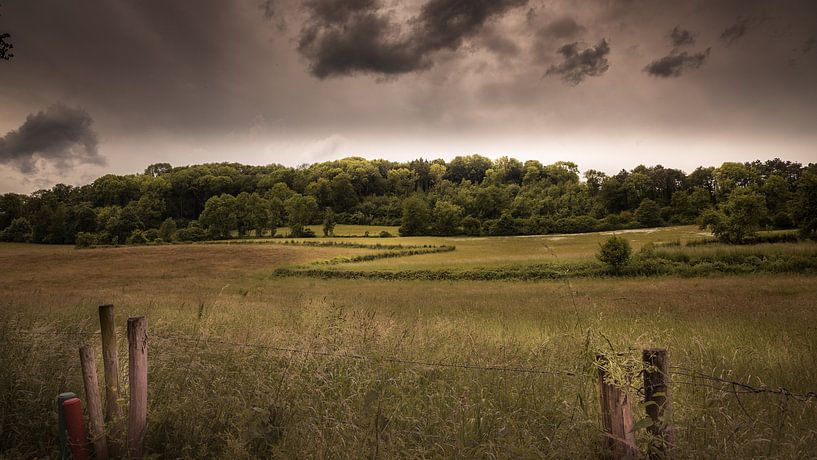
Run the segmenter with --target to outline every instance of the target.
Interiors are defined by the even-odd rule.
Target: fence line
[[[558,375],[572,377],[580,376],[578,372],[568,370],[499,366],[486,366],[468,363],[452,363],[406,359],[392,356],[379,357],[348,353],[338,353],[314,350],[309,350],[280,346],[244,343],[209,337],[189,337],[174,335],[150,334],[148,338],[155,338],[176,342],[216,344],[239,348],[247,348],[294,354],[373,362],[385,362],[398,364],[455,369],[542,375]],[[763,386],[755,386],[735,380],[731,380],[679,366],[670,366],[670,375],[685,377],[693,381],[672,379],[668,384],[713,389],[725,394],[750,395],[769,394],[790,397],[801,402],[809,402],[817,399],[817,391],[795,392],[783,387]],[[29,335],[48,336],[61,335],[79,337],[88,337],[101,335],[99,331],[43,331],[19,330],[16,332]],[[733,386],[731,390],[723,389],[724,385]],[[712,383],[694,381],[696,379],[704,380]]]
[[[717,389],[725,393],[746,394],[771,394],[787,396],[804,401],[813,398],[817,398],[817,392],[813,391],[803,392],[794,392],[783,387],[755,386],[737,381],[723,378],[702,373],[698,371],[677,366],[670,366],[670,373],[674,375],[678,375],[694,379],[698,379],[707,380],[719,384],[732,386],[734,390],[730,391],[724,390],[714,384],[707,384],[700,382],[695,382],[673,381],[673,383],[700,386],[706,386]]]
[[[377,357],[346,353],[338,353],[282,347],[271,345],[249,344],[218,339],[159,335],[155,334],[151,337],[174,341],[185,341],[199,343],[214,343],[239,348],[243,347],[288,353],[327,357],[372,362],[385,362],[430,367],[450,368],[472,370],[529,374],[552,375],[577,376],[577,372],[561,370],[498,366],[484,366],[467,363],[451,363],[428,361],[413,360],[390,356]]]

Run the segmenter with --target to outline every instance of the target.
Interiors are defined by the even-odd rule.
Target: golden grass
[[[76,348],[86,340],[98,347],[98,338],[61,334],[65,331],[95,333],[97,303],[110,302],[117,304],[117,323],[124,326],[126,316],[148,315],[150,335],[148,451],[170,457],[421,457],[584,458],[598,454],[599,425],[591,356],[597,351],[637,352],[641,347],[662,346],[670,350],[672,363],[703,372],[801,391],[815,390],[817,276],[752,276],[685,279],[586,279],[553,283],[485,282],[383,282],[269,278],[268,273],[277,266],[354,253],[348,249],[261,245],[193,245],[83,250],[60,247],[1,245],[0,250],[0,363],[4,363],[0,378],[0,456],[25,457],[48,455],[53,449],[51,399],[61,390],[82,391]],[[679,457],[808,457],[817,438],[817,411],[814,400],[805,403],[766,395],[736,396],[703,387],[673,385]],[[426,361],[567,370],[577,373],[577,377],[450,369],[397,364],[377,359],[387,356]],[[373,362],[277,352],[258,345],[371,356]]]

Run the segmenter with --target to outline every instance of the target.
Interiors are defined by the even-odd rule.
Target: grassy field
[[[341,457],[410,458],[426,457],[583,458],[599,454],[600,424],[593,358],[596,352],[621,352],[620,365],[638,356],[642,347],[668,347],[672,364],[696,372],[803,393],[817,389],[816,275],[757,275],[699,278],[583,279],[548,282],[404,282],[324,280],[270,277],[276,267],[371,253],[368,249],[261,245],[190,245],[82,250],[54,246],[0,245],[0,364],[0,458],[54,455],[53,396],[67,390],[83,393],[76,347],[86,342],[99,346],[96,305],[116,303],[118,324],[124,326],[127,316],[147,315],[150,347],[148,451],[169,458]],[[672,386],[679,458],[811,457],[817,438],[817,408],[813,397],[805,401],[772,394],[734,394],[731,387],[678,374]],[[579,260],[592,256],[602,235],[494,239],[402,238],[382,241],[403,244],[456,244],[456,252],[366,262],[362,265],[502,262],[503,252],[521,262],[551,257]],[[637,246],[649,242],[701,237],[692,227],[623,234]],[[432,366],[437,363],[570,372],[553,374]],[[642,445],[649,441],[643,429],[637,433]],[[643,407],[634,407],[636,418],[643,418]],[[122,343],[122,367],[128,359]],[[304,354],[311,350],[331,355]]]
[[[552,262],[584,261],[593,260],[598,249],[598,245],[615,232],[599,232],[595,233],[563,235],[557,234],[538,236],[480,237],[408,237],[376,239],[366,238],[333,238],[332,241],[345,241],[366,244],[387,244],[449,246],[456,246],[456,252],[448,254],[433,254],[393,260],[384,260],[343,265],[345,269],[389,270],[398,269],[422,269],[486,267],[511,263],[518,264]],[[618,231],[616,235],[625,235],[632,245],[637,252],[644,244],[658,242],[699,240],[712,236],[693,226],[672,227]],[[301,239],[297,241],[311,241]]]

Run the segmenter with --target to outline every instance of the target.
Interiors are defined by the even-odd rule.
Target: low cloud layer
[[[37,161],[44,161],[62,170],[77,164],[90,164],[105,165],[105,159],[98,153],[98,138],[92,127],[94,121],[87,112],[81,109],[70,108],[60,104],[56,104],[43,111],[28,116],[23,124],[18,129],[10,131],[0,139],[0,163],[11,166],[26,174],[37,172]]]
[[[710,54],[710,48],[705,51],[700,53],[690,54],[686,52],[674,53],[656,60],[647,65],[643,70],[650,75],[663,78],[680,77],[684,71],[691,69],[698,69],[705,63]]]
[[[427,69],[433,65],[433,54],[443,50],[458,50],[465,40],[478,35],[489,21],[502,16],[510,10],[527,4],[527,0],[474,0],[466,2],[458,0],[429,0],[423,4],[418,15],[406,21],[398,21],[390,11],[378,0],[311,0],[305,4],[310,16],[301,32],[298,43],[298,50],[308,60],[311,73],[320,79],[364,73],[387,75],[396,75]]]
[[[572,85],[578,85],[588,77],[595,77],[603,75],[610,67],[607,57],[610,51],[609,43],[603,38],[597,45],[580,50],[578,42],[567,44],[558,49],[558,53],[562,55],[564,61],[559,64],[551,66],[545,74],[549,76],[554,75],[559,76],[566,82]]]

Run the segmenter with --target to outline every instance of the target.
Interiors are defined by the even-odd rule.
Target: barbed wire
[[[670,374],[683,376],[688,378],[705,380],[711,382],[715,382],[715,384],[709,384],[701,382],[690,382],[671,379],[671,383],[694,386],[708,387],[720,390],[725,393],[744,394],[769,394],[785,396],[804,401],[817,398],[817,391],[795,392],[783,387],[757,386],[735,380],[726,379],[721,377],[705,374],[699,371],[678,366],[670,366]],[[716,384],[725,385],[729,385],[733,387],[732,391],[724,390]]]
[[[380,362],[431,367],[451,368],[458,369],[488,371],[531,374],[574,376],[580,375],[574,371],[534,368],[499,366],[489,366],[466,363],[452,363],[409,359],[391,356],[372,356],[357,354],[332,352],[315,350],[308,350],[271,345],[250,344],[206,337],[199,338],[152,334],[151,337],[174,341],[184,341],[200,343],[215,343],[239,348],[244,347],[287,353],[336,358],[361,361]]]
[[[316,350],[309,350],[283,346],[236,342],[207,336],[193,337],[175,335],[151,334],[147,337],[176,342],[216,344],[238,348],[246,348],[293,354],[372,362],[385,362],[404,365],[495,372],[563,376],[574,377],[583,375],[579,372],[567,370],[504,366],[481,365],[470,363],[457,363],[410,359],[392,356],[372,356],[359,354]],[[789,397],[802,402],[817,400],[817,391],[796,392],[783,387],[759,386],[708,374],[681,366],[670,366],[669,375],[684,377],[691,380],[670,379],[666,384],[714,389],[724,394],[745,395],[768,394]],[[69,331],[65,330],[51,331],[17,330],[17,333],[29,335],[48,336],[60,335],[85,338],[100,335],[100,331]],[[732,386],[731,390],[723,389],[725,385]]]

